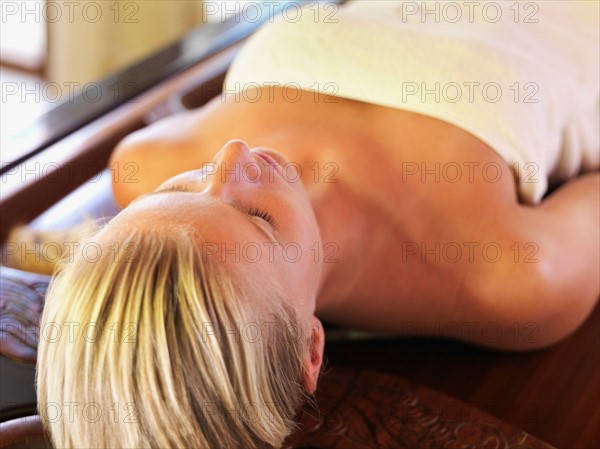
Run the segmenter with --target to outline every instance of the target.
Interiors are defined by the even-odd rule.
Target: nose
[[[209,186],[209,191],[213,194],[220,197],[227,196],[233,191],[241,189],[255,187],[259,182],[261,171],[260,167],[250,150],[249,146],[242,139],[229,140],[216,155],[214,161],[216,165],[214,176],[210,177]]]

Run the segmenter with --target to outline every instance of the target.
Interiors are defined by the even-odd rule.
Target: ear
[[[319,375],[321,368],[323,358],[325,338],[323,327],[319,319],[313,316],[309,328],[309,345],[307,353],[305,354],[304,365],[305,369],[303,381],[305,389],[309,394],[313,394],[316,390]]]

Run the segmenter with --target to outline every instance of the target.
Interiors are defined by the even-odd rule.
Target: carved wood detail
[[[370,448],[387,449],[443,448],[470,449],[549,449],[553,447],[510,425],[469,405],[428,388],[416,385],[400,377],[369,371],[363,371],[352,368],[337,368],[322,377],[315,397],[318,410],[306,404],[299,416],[300,431],[287,439],[284,449],[314,448],[341,449],[365,449]]]

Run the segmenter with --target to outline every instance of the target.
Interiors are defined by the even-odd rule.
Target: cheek
[[[317,277],[320,272],[320,263],[323,259],[323,247],[320,241],[318,241],[311,235],[302,235],[297,238],[284,243],[278,248],[274,261],[277,269],[281,278],[295,285],[301,284],[305,284]]]
[[[299,263],[305,264],[310,260],[319,260],[319,254],[322,250],[322,243],[319,228],[313,213],[312,208],[298,205],[293,209],[293,213],[286,215],[285,223],[281,228],[281,235],[283,247],[287,252],[287,260],[295,260]]]
[[[282,248],[282,256],[289,280],[294,280],[296,288],[311,290],[314,283],[318,282],[320,276],[322,264],[325,256],[325,250],[318,231],[311,223],[307,222],[303,223],[299,221],[296,223],[297,229],[296,239],[287,243]]]
[[[308,202],[300,205],[296,210],[296,216],[293,224],[295,232],[295,241],[301,250],[301,260],[303,265],[313,265],[321,261],[323,257],[323,245],[318,224],[311,205]]]

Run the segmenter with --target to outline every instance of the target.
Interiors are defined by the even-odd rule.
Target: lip
[[[270,156],[262,152],[256,150],[252,152],[255,154],[265,161],[277,171],[281,175],[283,175],[281,166],[280,165],[277,161]]]

